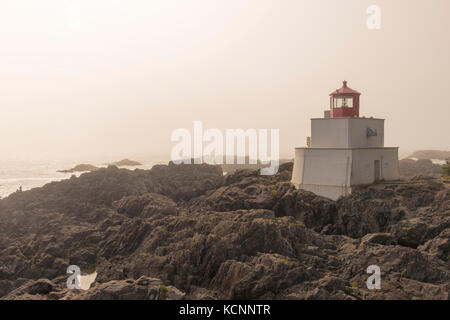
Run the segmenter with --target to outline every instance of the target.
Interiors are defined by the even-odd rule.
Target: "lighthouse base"
[[[337,200],[339,197],[344,196],[351,194],[351,187],[339,186],[328,186],[322,185],[302,184],[298,184],[296,185],[294,184],[296,188],[312,192],[318,195],[329,198],[333,200]]]
[[[313,192],[319,195],[335,200],[352,193],[352,186],[370,184],[380,181],[398,180],[399,176],[398,165],[398,148],[390,148],[380,147],[378,148],[296,148],[292,179],[292,183],[298,188]]]

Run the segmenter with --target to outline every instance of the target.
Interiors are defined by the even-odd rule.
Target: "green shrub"
[[[160,294],[159,298],[160,300],[164,300],[168,298],[167,297],[168,290],[167,286],[163,285],[160,288]]]

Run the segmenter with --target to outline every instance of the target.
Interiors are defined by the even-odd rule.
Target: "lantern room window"
[[[355,90],[352,89],[347,86],[347,81],[343,81],[343,86],[339,89],[337,89],[330,94],[330,118],[347,117],[359,117],[359,98],[361,94]]]
[[[334,100],[333,107],[336,108],[353,108],[353,98],[351,97],[336,97],[332,100]]]

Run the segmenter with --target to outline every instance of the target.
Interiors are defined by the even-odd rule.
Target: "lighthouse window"
[[[353,99],[348,97],[340,97],[334,99],[334,108],[343,108],[347,107],[352,108],[353,106]]]

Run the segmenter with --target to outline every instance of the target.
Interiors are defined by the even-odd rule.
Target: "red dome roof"
[[[345,94],[355,95],[359,95],[361,94],[357,91],[352,89],[347,86],[347,81],[344,80],[343,82],[343,86],[339,89],[336,90],[331,93],[330,92],[330,96]]]

